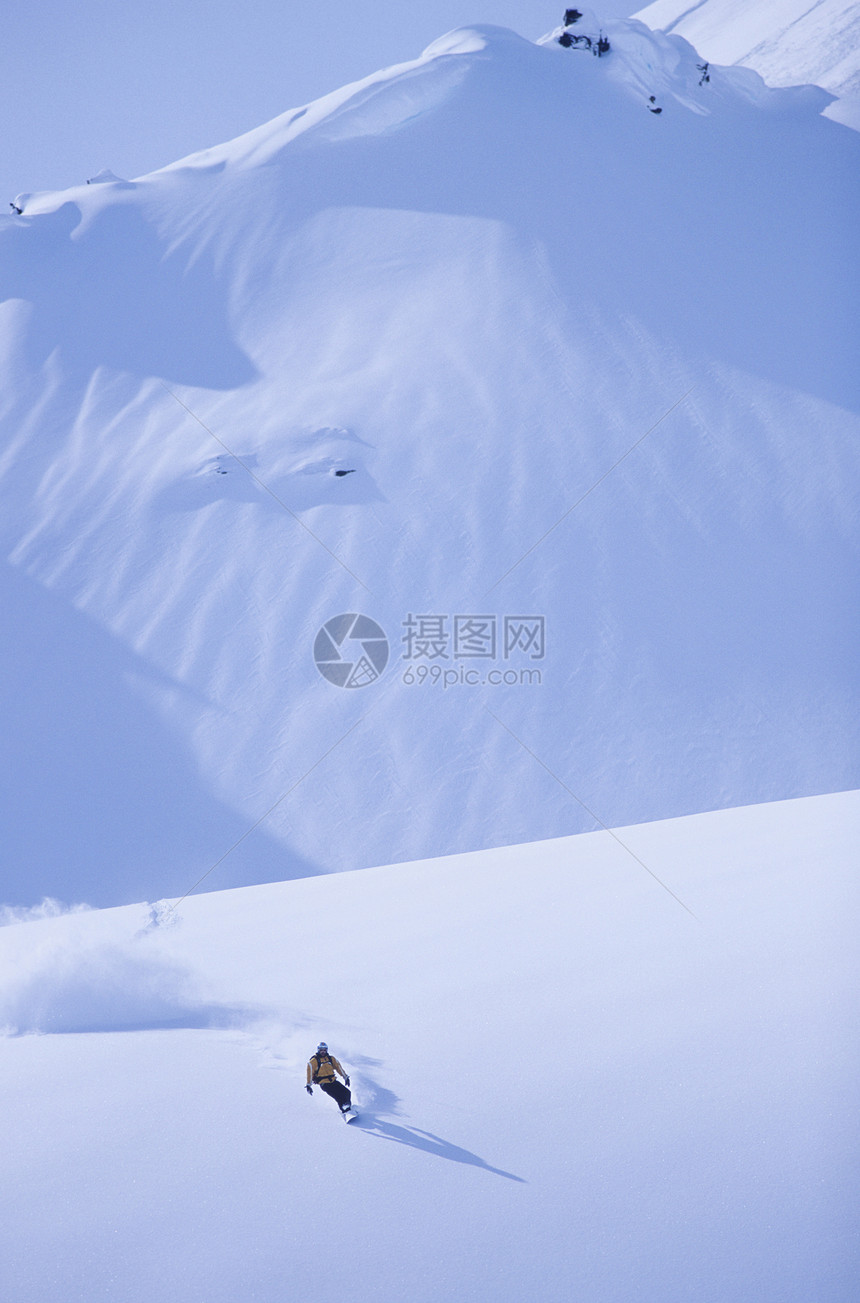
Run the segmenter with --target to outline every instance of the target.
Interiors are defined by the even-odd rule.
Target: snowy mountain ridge
[[[469,65],[463,56],[489,56],[487,50],[512,46],[520,51],[528,42],[510,30],[485,24],[453,31],[431,43],[419,58],[387,68],[297,109],[293,109],[231,141],[198,151],[149,175],[156,177],[189,168],[216,169],[232,166],[255,168],[273,162],[281,150],[308,133],[331,141],[395,130],[443,102],[468,73]],[[693,112],[710,113],[726,92],[760,103],[788,104],[785,96],[775,100],[760,76],[748,76],[734,67],[714,68],[717,84],[704,91],[697,52],[687,40],[670,39],[677,24],[669,23],[667,32],[649,29],[645,21],[600,19],[593,10],[583,9],[575,26],[578,39],[589,39],[588,55],[603,32],[610,41],[614,58],[606,61],[606,75],[639,104],[655,91],[664,91]],[[50,210],[51,191],[42,196],[20,195],[15,200],[29,215]],[[538,48],[555,49],[565,29],[560,26],[537,43]],[[804,102],[824,108],[829,100],[804,87]],[[123,182],[106,169],[94,181]]]
[[[851,324],[857,291],[855,137],[820,117],[823,90],[770,90],[748,69],[702,69],[694,48],[635,23],[606,22],[607,57],[486,27],[448,35],[420,57],[133,183],[105,182],[26,199],[0,226],[0,335],[4,573],[3,697],[7,783],[5,901],[28,905],[46,895],[98,904],[180,894],[200,879],[211,889],[525,841],[725,806],[848,788],[858,784],[852,582],[856,572],[857,380]],[[345,691],[313,653],[320,631],[349,613],[375,622],[389,651],[379,680]]]

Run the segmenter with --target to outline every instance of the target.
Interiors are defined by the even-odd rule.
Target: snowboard
[[[358,1120],[359,1115],[351,1109],[342,1114],[345,1122],[349,1123]]]

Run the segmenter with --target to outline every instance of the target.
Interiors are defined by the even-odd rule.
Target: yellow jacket
[[[336,1080],[336,1072],[345,1079],[347,1075],[338,1060],[333,1056],[320,1056],[315,1054],[307,1064],[307,1084],[314,1082],[318,1084],[329,1081]]]

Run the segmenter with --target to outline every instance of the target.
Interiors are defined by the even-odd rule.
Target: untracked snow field
[[[4,1138],[2,1297],[13,1303],[285,1303],[319,1294],[356,1303],[531,1303],[847,1303],[856,1297],[856,1031],[859,792],[723,811],[534,844],[191,897],[173,913],[162,902],[18,922],[0,931],[1,1104]],[[322,1036],[350,1072],[361,1119],[347,1129],[329,1100],[303,1090],[305,1061]]]

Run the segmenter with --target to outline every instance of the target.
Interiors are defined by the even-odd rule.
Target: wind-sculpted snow
[[[770,91],[751,69],[709,69],[683,39],[585,14],[582,29],[610,40],[604,56],[483,26],[441,38],[421,56],[146,177],[33,196],[0,225],[1,527],[21,640],[6,626],[0,689],[9,702],[2,735],[10,774],[3,899],[114,902],[349,868],[856,785],[858,778],[854,636],[858,454],[856,137],[819,116],[825,94],[813,87]],[[383,678],[353,691],[334,687],[313,662],[318,631],[343,614],[364,614],[384,629],[390,649]],[[453,643],[457,617],[495,635]],[[411,641],[419,616],[437,636]]]
[[[247,831],[247,824],[215,798],[198,775],[187,745],[146,703],[146,693],[155,692],[168,701],[186,695],[180,684],[165,678],[92,619],[8,564],[0,570],[3,619],[0,623],[0,712],[0,762],[4,776],[2,895],[8,901],[29,902],[46,894],[67,901],[149,895],[152,885],[180,895],[192,875],[203,873],[218,855]],[[312,871],[312,865],[298,865],[260,829],[248,837],[254,858],[271,878]]]
[[[116,202],[88,212],[84,203],[66,202],[28,227],[17,225],[3,231],[5,254],[0,265],[0,298],[23,301],[29,306],[24,334],[29,367],[36,373],[58,349],[69,376],[78,375],[83,383],[100,368],[142,376],[156,374],[179,383],[214,388],[235,388],[253,379],[254,369],[234,341],[226,317],[226,292],[215,269],[201,252],[166,247],[144,205]]]

